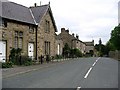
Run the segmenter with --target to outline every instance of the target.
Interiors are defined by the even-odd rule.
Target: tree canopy
[[[110,41],[116,49],[116,50],[120,50],[120,25],[119,25],[115,27],[113,31],[112,29]]]

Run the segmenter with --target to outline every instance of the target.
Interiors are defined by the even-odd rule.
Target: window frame
[[[50,21],[46,20],[45,21],[45,33],[50,33]]]

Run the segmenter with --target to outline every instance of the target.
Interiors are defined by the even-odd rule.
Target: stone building
[[[78,49],[84,54],[85,54],[85,52],[86,44],[80,40],[79,41],[79,36],[77,35],[75,36],[73,32],[72,36],[69,32],[69,30],[65,30],[65,28],[61,28],[61,33],[58,35],[59,39],[60,37],[63,42],[63,48],[66,43],[67,43],[70,48],[73,49],[77,48]]]
[[[55,50],[56,49],[55,46],[56,43],[55,38],[55,33],[57,30],[57,29],[52,12],[50,6],[50,4],[40,6],[36,6],[36,3],[34,7],[30,7],[30,8],[17,4],[13,2],[0,2],[2,6],[2,15],[0,15],[0,61],[4,62],[8,60],[9,59],[10,51],[13,48],[21,48],[22,50],[22,55],[25,55],[36,59],[37,60],[40,55],[47,55],[47,54],[52,56],[56,55]]]
[[[86,44],[86,48],[85,52],[88,53],[93,52],[94,54],[94,40],[90,42],[83,42]]]
[[[56,48],[56,54],[58,55],[62,55],[63,51],[63,47],[64,47],[62,38],[60,37],[56,34],[56,46],[55,44]]]
[[[26,7],[12,2],[2,2],[2,16],[0,16],[1,23],[0,28],[1,33],[0,44],[0,61],[4,62],[9,59],[10,51],[13,48],[17,49],[18,48],[22,49],[22,55],[26,55],[34,57],[36,53],[35,54],[35,49],[29,53],[29,50],[31,50],[30,45],[32,43],[33,43],[33,47],[35,47],[35,36],[36,28],[35,30],[36,26],[34,20],[29,9],[29,8]],[[22,13],[23,12],[25,13]]]
[[[37,24],[37,53],[38,57],[42,55],[46,55],[55,56],[56,54],[55,50],[56,51],[55,45],[56,43],[55,36],[55,32],[57,32],[57,28],[55,22],[50,6],[50,4],[47,5],[44,5],[40,6],[30,7],[32,13],[34,17]]]
[[[86,44],[80,40],[79,41],[78,35],[75,37],[78,37],[72,40],[73,44],[72,42],[72,47],[73,49],[76,48],[80,50],[83,54],[85,54],[86,46]]]
[[[73,46],[73,41],[72,40],[76,38],[72,35],[70,33],[69,35],[69,30],[65,30],[65,28],[61,28],[61,33],[57,36],[60,37],[62,39],[63,43],[64,46],[66,43],[69,45],[70,48],[74,47]]]

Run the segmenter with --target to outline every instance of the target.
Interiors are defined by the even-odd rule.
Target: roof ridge
[[[45,6],[49,6],[49,4],[44,4],[46,5],[36,6],[37,7],[33,6],[29,7],[30,8],[36,8]]]
[[[28,7],[18,3],[10,1],[7,2],[9,2],[20,6],[30,9]]]
[[[30,8],[29,10],[30,12],[35,24],[37,25],[37,23],[33,14],[32,10]]]

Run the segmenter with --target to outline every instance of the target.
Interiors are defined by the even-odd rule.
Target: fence
[[[110,51],[109,53],[109,57],[119,60],[120,60],[120,51]]]

